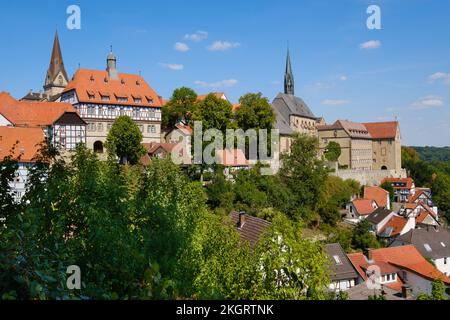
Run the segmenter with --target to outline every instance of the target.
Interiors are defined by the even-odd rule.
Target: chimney
[[[403,285],[402,288],[402,297],[405,299],[411,299],[412,297],[412,289],[407,285]]]
[[[237,225],[238,229],[242,228],[244,225],[246,221],[246,213],[242,211],[240,212],[239,213],[238,223]]]

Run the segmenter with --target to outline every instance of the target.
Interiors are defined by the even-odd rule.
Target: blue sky
[[[282,90],[286,48],[289,40],[296,84],[296,95],[302,97],[317,116],[324,116],[327,122],[343,119],[368,122],[394,120],[396,116],[400,120],[404,145],[450,146],[450,2],[442,0],[318,0],[288,1],[284,0],[172,1],[86,1],[42,0],[38,1],[15,1],[2,6],[0,13],[0,89],[20,98],[30,89],[41,90],[49,60],[54,33],[58,29],[67,72],[72,75],[79,65],[83,68],[104,69],[110,45],[114,48],[120,72],[136,73],[140,71],[157,93],[168,99],[174,88],[188,85],[200,93],[223,90],[234,103],[246,92],[261,92],[271,100]],[[369,30],[366,26],[367,8],[371,3],[381,7],[382,30]],[[81,7],[81,30],[66,29],[67,7],[73,3]]]

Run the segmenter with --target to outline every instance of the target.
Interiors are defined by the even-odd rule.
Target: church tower
[[[48,70],[46,76],[44,88],[46,96],[53,97],[61,93],[67,85],[69,80],[65,69],[60,46],[58,35],[58,33],[56,32],[53,45],[52,53]]]
[[[292,70],[290,55],[290,53],[289,48],[287,52],[286,67],[284,81],[284,93],[287,94],[294,96],[294,78]]]

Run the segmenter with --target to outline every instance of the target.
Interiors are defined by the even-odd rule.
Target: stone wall
[[[381,184],[381,181],[385,178],[393,177],[398,178],[406,178],[407,174],[405,168],[399,171],[393,170],[344,170],[340,169],[330,174],[340,177],[345,180],[350,179],[356,180],[362,185],[374,186]]]

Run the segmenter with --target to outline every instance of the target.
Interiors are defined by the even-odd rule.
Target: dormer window
[[[140,86],[141,84],[140,80],[137,80],[136,83],[137,86]]]
[[[134,102],[135,103],[142,103],[142,97],[139,95],[132,95]]]
[[[125,80],[123,79],[121,79],[121,84],[122,86],[125,85]]]
[[[89,80],[90,80],[91,83],[94,82],[94,78],[93,75],[91,75]]]
[[[88,98],[90,100],[95,100],[95,92],[91,90],[87,90]]]
[[[110,97],[109,93],[105,92],[100,92],[101,100],[104,101],[110,101]]]
[[[107,77],[105,77],[104,80],[105,83],[108,83],[109,81]]]
[[[151,97],[147,96],[146,95],[146,99],[149,104],[153,104],[153,99]]]

